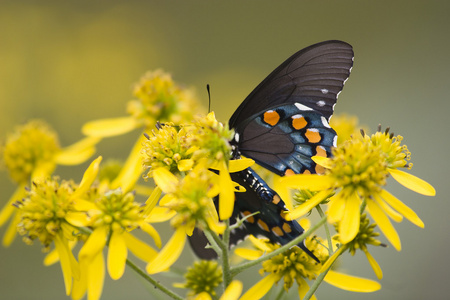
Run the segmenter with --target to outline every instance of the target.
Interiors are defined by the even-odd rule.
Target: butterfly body
[[[332,147],[336,145],[337,135],[328,122],[331,117],[339,94],[350,73],[353,63],[353,50],[349,44],[339,41],[326,41],[308,47],[299,51],[290,57],[265,78],[239,106],[230,119],[229,127],[235,130],[235,135],[231,143],[233,151],[233,159],[238,159],[241,155],[254,159],[257,164],[280,176],[295,174],[307,174],[322,173],[324,169],[312,160],[312,156],[330,157]],[[304,230],[295,220],[287,221],[284,217],[287,210],[281,197],[265,183],[252,169],[248,169],[231,174],[232,180],[243,186],[247,192],[235,193],[235,205],[231,222],[259,211],[259,213],[245,220],[244,226],[231,234],[230,243],[235,244],[249,234],[267,237],[274,243],[285,244],[302,234]],[[206,258],[204,246],[208,241],[197,229],[190,241],[196,253],[202,258]],[[297,245],[317,261],[316,257],[301,242]]]

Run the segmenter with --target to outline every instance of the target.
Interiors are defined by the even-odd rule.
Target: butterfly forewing
[[[277,68],[264,80],[260,83],[238,108],[230,119],[229,124],[231,128],[235,128],[241,123],[255,114],[274,106],[291,103],[301,103],[321,113],[328,120],[332,114],[337,97],[350,73],[351,68],[353,64],[353,51],[350,45],[341,41],[326,41],[308,47],[295,53]]]

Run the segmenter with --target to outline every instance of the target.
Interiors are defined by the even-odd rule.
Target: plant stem
[[[231,274],[229,258],[229,241],[230,235],[229,220],[225,220],[226,228],[223,234],[222,240],[223,240],[222,255],[221,254],[222,263],[224,287],[224,290],[231,282],[232,276]]]
[[[321,220],[307,231],[298,237],[294,239],[288,243],[274,251],[267,254],[255,260],[244,263],[232,268],[231,269],[231,275],[234,276],[248,268],[249,268],[271,258],[285,251],[291,247],[298,244],[301,241],[308,237],[322,225],[326,222],[326,215]]]
[[[167,288],[151,277],[144,271],[140,268],[133,262],[127,258],[126,262],[129,267],[130,267],[143,278],[150,283],[156,288],[157,288],[164,293],[173,299],[180,300],[185,299]]]
[[[324,228],[325,228],[326,236],[328,244],[328,249],[329,255],[330,257],[333,253],[333,247],[330,232],[329,228],[327,223],[325,223]],[[325,215],[320,205],[317,205],[316,208],[318,212],[320,217],[323,218]]]
[[[316,291],[326,275],[331,268],[331,265],[327,270],[320,274],[319,275],[316,279],[313,284],[308,291],[303,299],[304,300],[308,300],[314,295],[315,291]]]

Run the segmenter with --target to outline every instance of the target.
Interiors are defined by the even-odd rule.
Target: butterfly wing
[[[331,147],[336,146],[336,133],[329,125],[326,119],[321,113],[299,104],[289,104],[276,107],[259,114],[248,120],[236,129],[235,141],[237,144],[237,148],[242,155],[254,159],[257,163],[271,171],[281,176],[292,174],[307,173],[311,174],[323,172],[322,167],[315,164],[311,157],[314,156],[320,156],[327,157],[331,155]]]
[[[321,113],[328,121],[331,116],[337,97],[349,75],[353,64],[353,53],[352,46],[342,41],[325,41],[305,48],[297,52],[285,61],[264,79],[241,104],[229,120],[230,128],[237,128],[243,122],[255,114],[276,106],[292,103],[300,103]]]
[[[230,127],[235,129],[236,134],[233,142],[240,154],[251,158],[264,167],[281,176],[292,173],[319,173],[323,170],[311,160],[311,156],[330,156],[331,147],[335,146],[336,133],[330,127],[328,123],[338,96],[344,85],[350,73],[353,63],[353,50],[349,44],[339,41],[325,41],[311,46],[299,51],[289,58],[277,68],[264,80],[255,89],[236,110],[229,122]]]

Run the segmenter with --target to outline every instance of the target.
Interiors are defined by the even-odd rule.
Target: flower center
[[[15,132],[8,137],[2,150],[2,157],[5,165],[9,171],[10,175],[15,182],[22,184],[30,180],[32,173],[39,167],[46,164],[51,166],[55,153],[60,150],[58,139],[56,134],[47,124],[42,121],[36,120],[32,120],[26,124],[17,128]],[[46,168],[53,169],[47,165]]]

